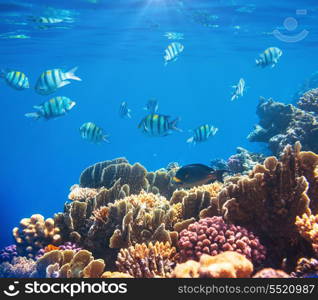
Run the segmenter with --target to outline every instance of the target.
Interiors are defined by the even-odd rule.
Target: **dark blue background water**
[[[2,79],[0,83],[1,107],[0,114],[1,142],[0,193],[1,205],[0,218],[1,222],[0,247],[12,243],[11,230],[23,218],[39,212],[47,218],[62,210],[71,185],[77,183],[81,171],[88,166],[99,161],[125,156],[131,162],[141,162],[149,171],[164,167],[170,162],[176,161],[182,164],[198,162],[207,164],[214,158],[227,158],[235,152],[237,146],[242,146],[254,151],[265,151],[265,146],[248,142],[246,137],[258,120],[255,113],[259,96],[270,97],[287,103],[292,101],[292,96],[301,82],[317,69],[317,25],[318,4],[314,1],[254,1],[212,1],[186,0],[182,2],[170,0],[104,0],[94,4],[84,0],[52,1],[0,1],[0,67],[23,71],[29,76],[32,88],[21,92],[13,90]],[[158,98],[161,113],[182,118],[178,126],[185,131],[162,138],[150,138],[143,135],[136,127],[145,113],[142,108],[150,97]],[[67,70],[78,65],[77,75],[83,79],[59,90],[50,97],[36,94],[33,88],[37,78],[45,70],[58,67]],[[58,95],[67,96],[78,103],[67,116],[51,121],[34,121],[24,117],[24,113],[33,111],[32,107]],[[297,17],[300,26],[293,32],[281,31],[292,36],[307,28],[311,32],[306,39],[297,43],[283,43],[270,34],[275,28],[283,26],[283,21],[288,17]],[[95,145],[82,140],[78,130],[81,124],[89,120],[103,127],[110,136],[110,144]],[[170,42],[164,35],[168,31],[183,32],[185,37],[181,42],[186,48],[177,61],[164,67],[163,52]],[[219,128],[217,135],[205,143],[192,147],[184,142],[192,135],[187,131],[203,123],[209,123]],[[281,47],[284,54],[276,68],[260,69],[255,66],[255,58],[269,46]],[[75,22],[41,29],[34,23],[26,21],[27,16],[52,16],[52,12],[73,17]],[[249,88],[245,97],[230,102],[231,88],[243,76]],[[210,24],[218,24],[218,28],[204,26],[204,20],[197,20],[192,17],[203,10],[219,18]],[[132,110],[133,120],[122,120],[118,114],[119,104],[125,100]],[[8,33],[29,35],[31,39],[7,39]],[[307,16],[296,16],[296,9],[307,9]],[[249,12],[239,12],[242,7],[249,8]],[[56,11],[51,8],[69,11]]]

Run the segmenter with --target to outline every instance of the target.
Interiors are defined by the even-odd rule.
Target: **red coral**
[[[199,260],[202,254],[216,255],[225,251],[235,251],[246,256],[250,260],[257,266],[261,264],[265,260],[266,250],[257,237],[253,233],[242,227],[233,225],[227,225],[221,217],[215,217],[202,219],[194,223],[189,225],[187,229],[182,230],[180,234],[178,244],[180,251],[180,255],[181,263],[190,259]]]

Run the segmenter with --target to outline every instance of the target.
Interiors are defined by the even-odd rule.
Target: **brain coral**
[[[25,218],[20,221],[20,226],[13,229],[13,235],[17,245],[17,250],[20,255],[30,257],[34,257],[39,249],[43,248],[49,244],[53,244],[58,245],[61,241],[61,237],[59,228],[55,227],[54,219],[49,218],[45,220],[43,216],[38,214],[34,214],[29,218]]]
[[[179,252],[181,261],[185,261],[189,259],[198,260],[203,254],[216,255],[226,251],[234,251],[244,255],[245,256],[254,263],[254,265],[258,266],[265,260],[266,252],[265,248],[254,234],[239,226],[231,225],[226,224],[221,217],[215,217],[200,219],[199,221],[189,225],[188,229],[182,230],[179,236],[178,247],[179,245]]]
[[[187,262],[177,265],[170,277],[179,278],[249,278],[253,270],[253,264],[244,256],[236,252],[226,251],[215,256],[211,256],[206,254],[203,254],[198,262],[192,260],[188,260]]]
[[[119,253],[117,258],[116,265],[119,271],[125,273],[129,274],[135,278],[145,278],[164,277],[168,277],[172,271],[175,264],[176,249],[168,243],[162,243],[156,242],[155,244],[149,243],[148,245],[144,244],[137,244],[126,249],[121,249]]]

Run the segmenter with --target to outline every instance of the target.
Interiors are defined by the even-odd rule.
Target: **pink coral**
[[[180,258],[182,262],[190,259],[199,260],[202,254],[208,254],[213,256],[226,251],[234,251],[244,255],[257,266],[261,264],[265,260],[266,250],[257,237],[253,233],[242,227],[233,225],[227,225],[221,217],[215,217],[202,219],[194,223],[189,225],[187,229],[182,230],[180,234],[178,244],[180,251]]]

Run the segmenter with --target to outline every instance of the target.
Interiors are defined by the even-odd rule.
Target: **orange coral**
[[[54,250],[58,250],[61,249],[57,246],[50,244],[44,248],[45,253],[47,253]]]

